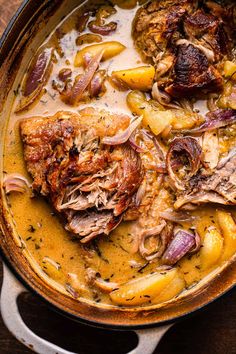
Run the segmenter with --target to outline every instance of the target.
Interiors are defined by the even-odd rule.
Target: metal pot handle
[[[3,266],[4,274],[0,302],[1,315],[6,326],[13,335],[23,344],[39,354],[76,354],[59,347],[38,336],[27,327],[23,321],[19,312],[17,302],[18,296],[23,292],[27,291],[4,264]],[[135,331],[138,336],[139,340],[137,347],[127,354],[152,354],[160,340],[165,333],[170,328],[171,324],[166,326],[153,329]]]

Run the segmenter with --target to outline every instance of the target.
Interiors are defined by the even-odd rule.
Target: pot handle
[[[76,354],[59,347],[38,336],[27,327],[23,321],[19,312],[17,303],[17,299],[20,294],[27,291],[19,281],[14,276],[4,263],[3,265],[4,274],[0,302],[1,315],[6,326],[13,335],[23,344],[38,354]],[[164,326],[155,329],[139,330],[135,331],[139,340],[137,347],[127,354],[152,354],[160,340],[165,333],[170,327],[171,325]]]

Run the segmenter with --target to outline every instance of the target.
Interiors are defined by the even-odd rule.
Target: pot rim
[[[236,282],[228,287],[225,288],[221,291],[215,296],[213,296],[204,303],[197,306],[193,310],[188,310],[183,314],[174,316],[167,320],[154,321],[149,323],[139,324],[117,324],[107,323],[101,322],[83,317],[69,312],[59,306],[55,305],[51,300],[45,297],[33,287],[33,285],[23,277],[23,276],[4,251],[3,247],[0,244],[0,255],[5,263],[9,268],[14,275],[26,289],[35,295],[46,304],[52,308],[52,309],[60,314],[83,324],[110,330],[123,330],[128,331],[152,328],[161,326],[169,324],[186,318],[191,316],[196,313],[204,310],[205,306],[209,305],[233,290],[236,285]],[[29,6],[32,0],[24,0],[9,22],[0,39],[0,51],[8,42],[9,34],[11,34],[27,6]],[[51,1],[45,0],[45,6]]]

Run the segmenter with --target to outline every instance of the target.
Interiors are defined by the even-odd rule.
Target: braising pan
[[[1,311],[5,324],[18,340],[38,353],[47,354],[54,353],[69,354],[69,352],[54,345],[37,336],[25,326],[22,320],[17,307],[17,297],[26,289],[36,294],[57,311],[70,318],[85,324],[109,329],[130,330],[135,330],[139,337],[138,347],[130,353],[152,353],[161,337],[174,322],[205,306],[231,289],[236,283],[236,264],[232,263],[220,275],[215,277],[213,282],[205,289],[187,301],[179,302],[159,310],[133,312],[123,309],[105,309],[100,306],[93,307],[60,293],[55,289],[44,282],[33,269],[16,241],[12,228],[8,221],[8,212],[3,191],[1,191],[0,204],[0,214],[1,234],[0,243],[1,251],[4,262],[4,278],[1,299]],[[39,2],[32,0],[26,0],[21,6],[8,26],[1,40],[0,47],[0,83],[1,133],[3,138],[6,121],[13,99],[14,81],[18,74],[18,69],[23,60],[30,60],[25,55],[27,49],[36,47],[40,42],[40,38],[45,38],[55,23],[59,22],[61,18],[71,11],[75,5],[78,6],[78,1],[67,1],[66,7],[64,1],[58,0],[51,1],[43,0]],[[3,139],[1,140],[1,157],[3,154]]]

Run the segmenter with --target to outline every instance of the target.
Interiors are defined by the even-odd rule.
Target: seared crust
[[[86,242],[100,234],[107,234],[121,221],[124,212],[128,207],[142,180],[143,176],[141,161],[137,153],[125,144],[114,147],[103,145],[99,140],[105,136],[112,136],[122,129],[126,129],[130,122],[130,117],[123,115],[114,115],[104,111],[98,112],[90,108],[82,111],[78,114],[67,112],[59,112],[52,117],[45,118],[39,117],[30,118],[21,122],[21,134],[24,145],[24,156],[28,171],[33,177],[33,189],[44,196],[48,197],[57,211],[66,217],[68,230],[83,238],[81,242]]]
[[[160,88],[165,90],[174,97],[184,97],[194,95],[200,95],[212,92],[217,92],[222,89],[222,78],[217,66],[226,55],[229,60],[232,56],[233,42],[233,15],[226,17],[226,12],[219,4],[216,8],[212,5],[213,1],[203,2],[195,0],[191,1],[185,0],[180,2],[173,0],[154,0],[145,5],[137,11],[133,24],[133,36],[135,45],[144,60],[155,65],[156,71],[156,80]],[[227,5],[230,14],[233,14],[234,8]],[[186,42],[184,47],[182,42]]]

